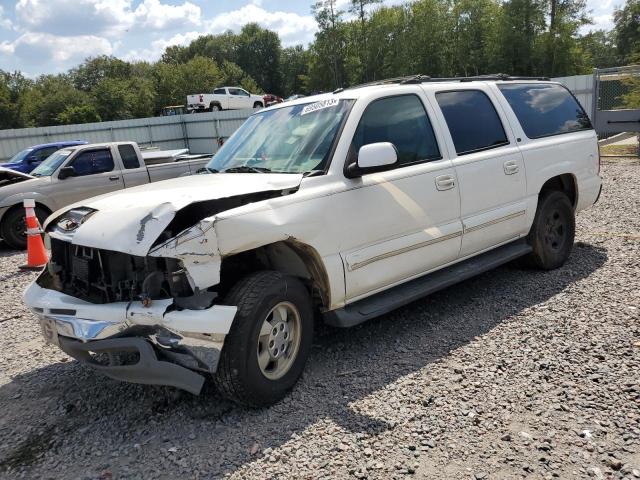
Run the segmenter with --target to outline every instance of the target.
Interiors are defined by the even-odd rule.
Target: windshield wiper
[[[226,169],[221,172],[223,173],[271,173],[271,169],[264,167],[256,167],[245,165],[240,166],[232,167]]]
[[[321,175],[325,173],[324,170],[311,170],[303,173],[303,177],[311,177]]]
[[[208,167],[204,167],[206,168],[204,169],[210,173],[220,173],[219,170],[212,168]]]

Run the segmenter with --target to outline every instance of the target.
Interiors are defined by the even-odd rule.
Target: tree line
[[[283,48],[277,33],[249,23],[239,33],[227,32],[217,35],[203,35],[186,46],[169,46],[157,62],[129,62],[106,56],[90,58],[66,73],[27,78],[19,72],[0,72],[0,128],[18,128],[137,118],[157,115],[163,106],[183,104],[187,94],[207,92],[220,85],[239,85],[254,93],[266,92],[284,96],[322,91],[393,77],[415,74],[443,77],[476,75],[501,72],[517,75],[553,77],[591,73],[592,69],[627,64],[636,60],[640,51],[640,0],[629,0],[614,13],[614,28],[610,31],[598,30],[582,35],[580,29],[592,22],[584,0],[415,0],[399,6],[383,6],[380,0],[351,0],[346,9],[339,9],[337,0],[319,0],[311,8],[319,27],[313,43]]]

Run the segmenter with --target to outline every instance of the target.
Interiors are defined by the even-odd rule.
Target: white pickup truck
[[[12,248],[25,248],[26,244],[23,199],[32,199],[36,201],[36,215],[42,223],[50,213],[72,203],[90,197],[131,187],[194,173],[206,165],[212,156],[186,156],[187,149],[173,150],[149,150],[141,152],[136,143],[130,142],[114,142],[110,143],[79,145],[59,150],[45,160],[28,175],[6,170],[0,172],[0,237]]]
[[[297,382],[311,350],[314,322],[323,321],[337,327],[350,327],[521,256],[543,271],[561,267],[572,251],[576,213],[596,203],[601,190],[597,136],[583,108],[563,85],[539,79],[498,76],[450,80],[410,77],[288,102],[254,113],[208,164],[209,174],[162,182],[84,201],[51,215],[46,230],[51,242],[51,262],[25,293],[25,302],[41,322],[45,338],[75,358],[116,379],[142,383],[170,385],[198,394],[206,377],[212,377],[223,394],[246,405],[258,406],[276,402]]]
[[[239,87],[221,87],[215,89],[212,94],[206,93],[187,95],[187,111],[193,113],[207,111],[213,111],[263,108],[265,104],[263,96],[252,94]]]

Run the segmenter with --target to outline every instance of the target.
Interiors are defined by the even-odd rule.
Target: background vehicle
[[[30,176],[12,177],[5,183],[0,183],[0,237],[13,248],[24,248],[26,243],[22,202],[25,198],[36,199],[36,214],[42,224],[50,213],[71,203],[90,197],[122,189],[179,176],[185,173],[194,173],[208,162],[211,156],[180,156],[188,150],[159,151],[152,150],[142,153],[134,142],[115,142],[110,143],[85,145],[65,148],[53,154],[37,167]]]
[[[267,107],[278,103],[282,103],[283,101],[282,97],[272,94],[266,94],[263,96],[264,102],[264,106],[266,106]]]
[[[299,94],[293,94],[285,99],[284,101],[291,101],[299,99],[305,97],[305,95]]]
[[[576,213],[596,203],[601,191],[597,137],[584,110],[562,84],[503,76],[442,80],[415,76],[289,102],[255,113],[232,135],[207,166],[211,174],[173,180],[84,201],[51,216],[47,227],[52,253],[48,268],[25,292],[25,302],[38,317],[49,342],[111,377],[134,382],[173,385],[198,394],[207,375],[212,375],[222,394],[253,407],[273,403],[291,389],[303,370],[312,345],[313,324],[318,318],[336,327],[350,327],[524,255],[531,264],[546,271],[563,265],[573,248]],[[88,352],[103,352],[116,359],[121,351],[139,352],[139,364],[95,364]]]
[[[14,155],[8,162],[0,164],[3,167],[25,173],[29,173],[41,163],[45,159],[52,154],[62,148],[71,146],[87,144],[86,141],[75,140],[73,141],[65,141],[36,145],[28,148]]]
[[[240,109],[262,108],[266,105],[263,96],[251,94],[245,90],[239,87],[221,87],[215,89],[212,94],[203,93],[190,95],[187,96],[187,110],[192,113],[200,111],[214,111]]]
[[[173,106],[167,106],[163,107],[161,111],[160,116],[179,115],[181,115],[187,113],[186,108],[184,105],[177,105]]]

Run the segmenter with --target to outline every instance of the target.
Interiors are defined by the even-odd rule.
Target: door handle
[[[109,176],[109,180],[111,181],[115,181],[119,180],[120,177],[118,176]]]
[[[437,190],[442,191],[452,189],[455,185],[455,178],[451,175],[442,175],[437,177],[436,177],[435,181]]]
[[[518,172],[519,170],[519,166],[517,162],[515,161],[507,161],[503,164],[504,172],[507,175],[512,175]]]

